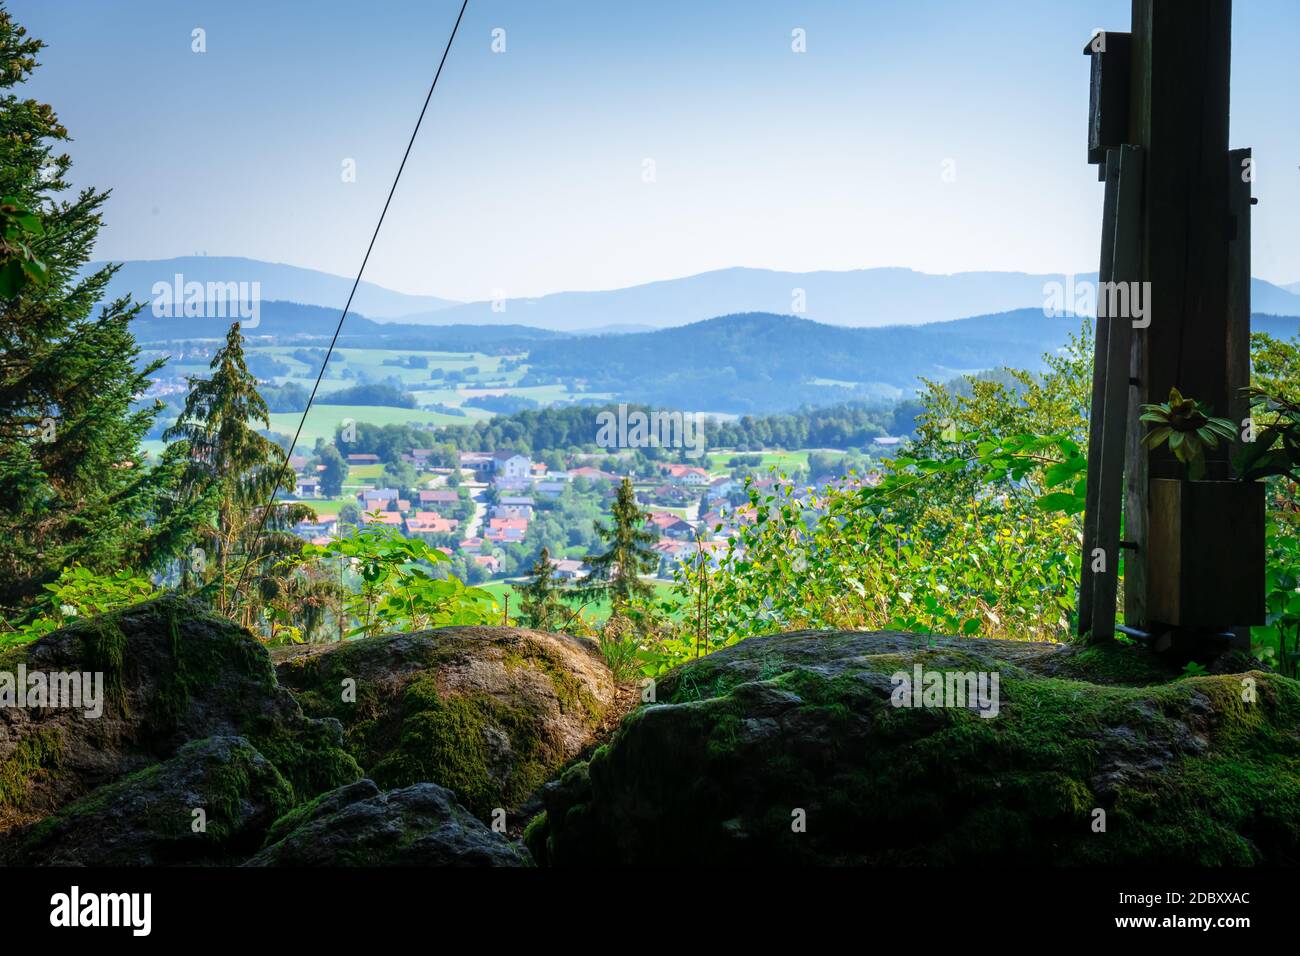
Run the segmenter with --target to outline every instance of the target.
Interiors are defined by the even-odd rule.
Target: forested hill
[[[536,345],[528,361],[537,380],[586,378],[592,390],[612,393],[649,404],[728,412],[763,412],[854,399],[896,397],[915,388],[919,376],[946,379],[960,373],[999,366],[1038,367],[1043,353],[1062,346],[1083,321],[1075,318],[1045,318],[1041,308],[925,325],[856,329],[826,325],[792,316],[760,313],[730,315],[666,330],[613,337],[583,337]]]
[[[652,405],[734,413],[782,411],[805,404],[824,405],[841,401],[899,397],[915,389],[920,377],[945,380],[961,373],[1004,367],[1039,369],[1044,354],[1062,347],[1085,320],[1071,316],[1050,318],[1040,308],[1019,310],[931,324],[857,329],[826,325],[792,316],[762,313],[728,315],[680,327],[614,337],[574,337],[535,345],[528,360],[535,382],[586,380],[591,389]],[[1300,325],[1298,317],[1254,315],[1252,328],[1290,338]]]

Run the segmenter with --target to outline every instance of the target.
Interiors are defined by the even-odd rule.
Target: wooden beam
[[[1251,251],[1251,229],[1253,162],[1251,149],[1230,150],[1228,166],[1230,233],[1228,247],[1228,274],[1227,279],[1228,321],[1225,353],[1230,392],[1229,417],[1241,427],[1250,413],[1249,400],[1245,390],[1250,382]],[[1235,647],[1247,651],[1250,646],[1250,625],[1239,620],[1232,627]],[[1266,570],[1261,566],[1257,572],[1262,576]],[[1246,586],[1253,587],[1255,582],[1248,581]]]
[[[1250,381],[1251,252],[1251,222],[1252,200],[1251,150],[1247,148],[1229,151],[1228,171],[1230,232],[1228,245],[1227,296],[1228,304],[1225,348],[1230,395],[1226,414],[1240,427],[1249,412],[1249,401],[1243,390]]]
[[[1108,351],[1107,339],[1109,324],[1106,318],[1104,297],[1097,297],[1096,312],[1093,377],[1089,419],[1089,447],[1082,547],[1078,633],[1086,636],[1093,627],[1093,552],[1097,544],[1097,492],[1099,485],[1101,455],[1093,452],[1103,446],[1102,430],[1105,407],[1105,392]],[[1099,271],[1099,283],[1110,281],[1114,252],[1115,214],[1119,177],[1119,154],[1116,149],[1107,150],[1103,168],[1105,185]]]
[[[1093,641],[1112,640],[1116,621],[1120,559],[1121,511],[1129,413],[1130,388],[1129,373],[1134,321],[1130,315],[1110,314],[1105,318],[1107,344],[1101,448],[1089,448],[1089,455],[1099,457],[1096,502],[1095,547],[1099,553],[1099,567],[1093,575],[1091,634]],[[1141,213],[1144,188],[1144,150],[1128,145],[1118,148],[1119,167],[1111,273],[1111,282],[1128,283],[1136,281],[1142,266]],[[1099,288],[1099,306],[1103,296]]]
[[[1142,232],[1144,238],[1142,280],[1150,282],[1150,326],[1145,332],[1145,373],[1140,390],[1144,402],[1163,401],[1175,385],[1186,395],[1209,404],[1217,415],[1227,415],[1230,397],[1223,352],[1228,333],[1227,271],[1229,224],[1228,183],[1223,171],[1228,151],[1229,82],[1231,42],[1231,0],[1133,0],[1129,143],[1143,146],[1147,159]],[[1150,477],[1182,478],[1182,468],[1167,447],[1148,453]],[[1209,455],[1208,478],[1227,478],[1227,449],[1222,447]]]

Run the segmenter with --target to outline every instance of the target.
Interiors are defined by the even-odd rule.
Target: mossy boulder
[[[454,793],[431,782],[383,792],[367,778],[320,797],[278,821],[268,839],[268,846],[248,861],[248,866],[526,866],[532,863],[527,851],[490,829],[456,801]]]
[[[213,737],[184,744],[173,757],[106,785],[77,800],[32,828],[5,862],[22,865],[127,866],[193,863],[232,864],[245,859],[260,846],[270,825],[293,805],[293,789],[276,768],[243,737]]]
[[[562,766],[589,745],[615,699],[615,685],[593,642],[568,636],[506,627],[450,627],[415,633],[393,635],[277,652],[279,682],[293,690],[307,715],[337,719],[344,727],[346,745],[366,773],[384,788],[431,782],[450,788],[464,805],[487,822],[495,809],[514,810]]]
[[[524,837],[538,862],[551,864],[776,863],[896,865],[1239,865],[1300,863],[1300,682],[1260,671],[1193,676],[1170,670],[1140,647],[1095,648],[972,639],[936,639],[896,633],[803,632],[748,640],[677,669],[657,684],[657,701],[631,713],[610,742],[543,789],[545,812],[530,823]],[[923,688],[933,672],[999,676],[995,708],[940,695],[913,708],[893,675],[915,676],[920,664]]]
[[[307,718],[289,692],[279,686],[267,650],[247,631],[185,599],[167,596],[65,627],[27,645],[0,652],[0,674],[9,675],[95,673],[102,675],[102,712],[94,717],[83,707],[0,707],[0,839],[9,839],[15,830],[48,816],[97,788],[172,757],[187,742],[215,736],[244,736],[288,783],[295,803],[360,777],[359,767],[342,748],[342,730],[336,723]]]

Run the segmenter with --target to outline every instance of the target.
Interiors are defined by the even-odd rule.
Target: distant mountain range
[[[175,275],[182,275],[185,282],[230,282],[259,283],[261,300],[277,300],[333,308],[336,316],[346,302],[354,280],[315,270],[239,257],[192,256],[158,260],[134,260],[123,263],[109,285],[108,299],[129,293],[138,301],[150,303],[155,282],[174,283]],[[399,293],[365,281],[359,285],[352,307],[357,314],[379,319],[390,319],[414,313],[429,314],[458,303],[452,300]],[[96,262],[86,266],[90,271],[101,267],[106,263]]]
[[[858,327],[920,324],[1026,309],[1042,309],[1047,284],[1064,280],[1062,276],[1013,272],[972,272],[938,275],[897,268],[797,273],[745,268],[730,268],[608,291],[562,292],[531,299],[507,299],[499,312],[488,302],[459,303],[434,297],[405,295],[363,281],[353,303],[353,313],[372,320],[413,325],[514,325],[554,331],[615,333],[679,326],[722,315],[758,312],[799,315],[827,325]],[[260,282],[262,301],[279,300],[341,310],[353,280],[317,271],[249,259],[201,256],[125,263],[112,284],[111,293],[132,292],[139,301],[150,301],[154,282],[172,283],[175,274],[197,282]],[[1252,312],[1300,316],[1300,282],[1288,289],[1258,279],[1252,280]],[[1076,281],[1095,280],[1095,273],[1075,276]]]
[[[1045,286],[1066,280],[1060,275],[1007,272],[973,272],[939,275],[893,268],[795,273],[743,268],[733,268],[611,291],[558,293],[535,299],[506,300],[504,311],[493,311],[490,303],[466,303],[423,315],[403,317],[408,322],[485,324],[504,321],[563,331],[577,331],[617,323],[667,328],[726,314],[756,312],[798,314],[823,324],[863,328],[893,325],[915,325],[1028,308],[1042,310],[1046,298]],[[1300,316],[1300,295],[1256,278],[1252,282],[1252,311]],[[1075,282],[1096,281],[1096,273],[1075,275]]]

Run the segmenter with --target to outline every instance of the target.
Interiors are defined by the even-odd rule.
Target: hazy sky
[[[930,272],[977,270],[1090,271],[1097,268],[1101,187],[1084,156],[1088,64],[1080,49],[1094,27],[1128,29],[1128,0],[789,2],[773,0],[472,0],[365,278],[397,290],[472,299],[621,286],[737,265],[799,271],[900,265]],[[194,254],[240,255],[354,275],[460,3],[449,0],[8,0],[11,12],[49,45],[29,93],[53,103],[72,134],[76,181],[115,189],[96,258],[132,259]],[[1300,282],[1300,1],[1237,0],[1234,13],[1232,145],[1255,147],[1254,272],[1274,282]],[[206,30],[207,53],[191,52],[193,29]],[[791,52],[795,28],[806,31],[807,53]],[[491,51],[493,29],[505,30],[505,53]],[[341,182],[346,159],[356,160],[357,182]]]

